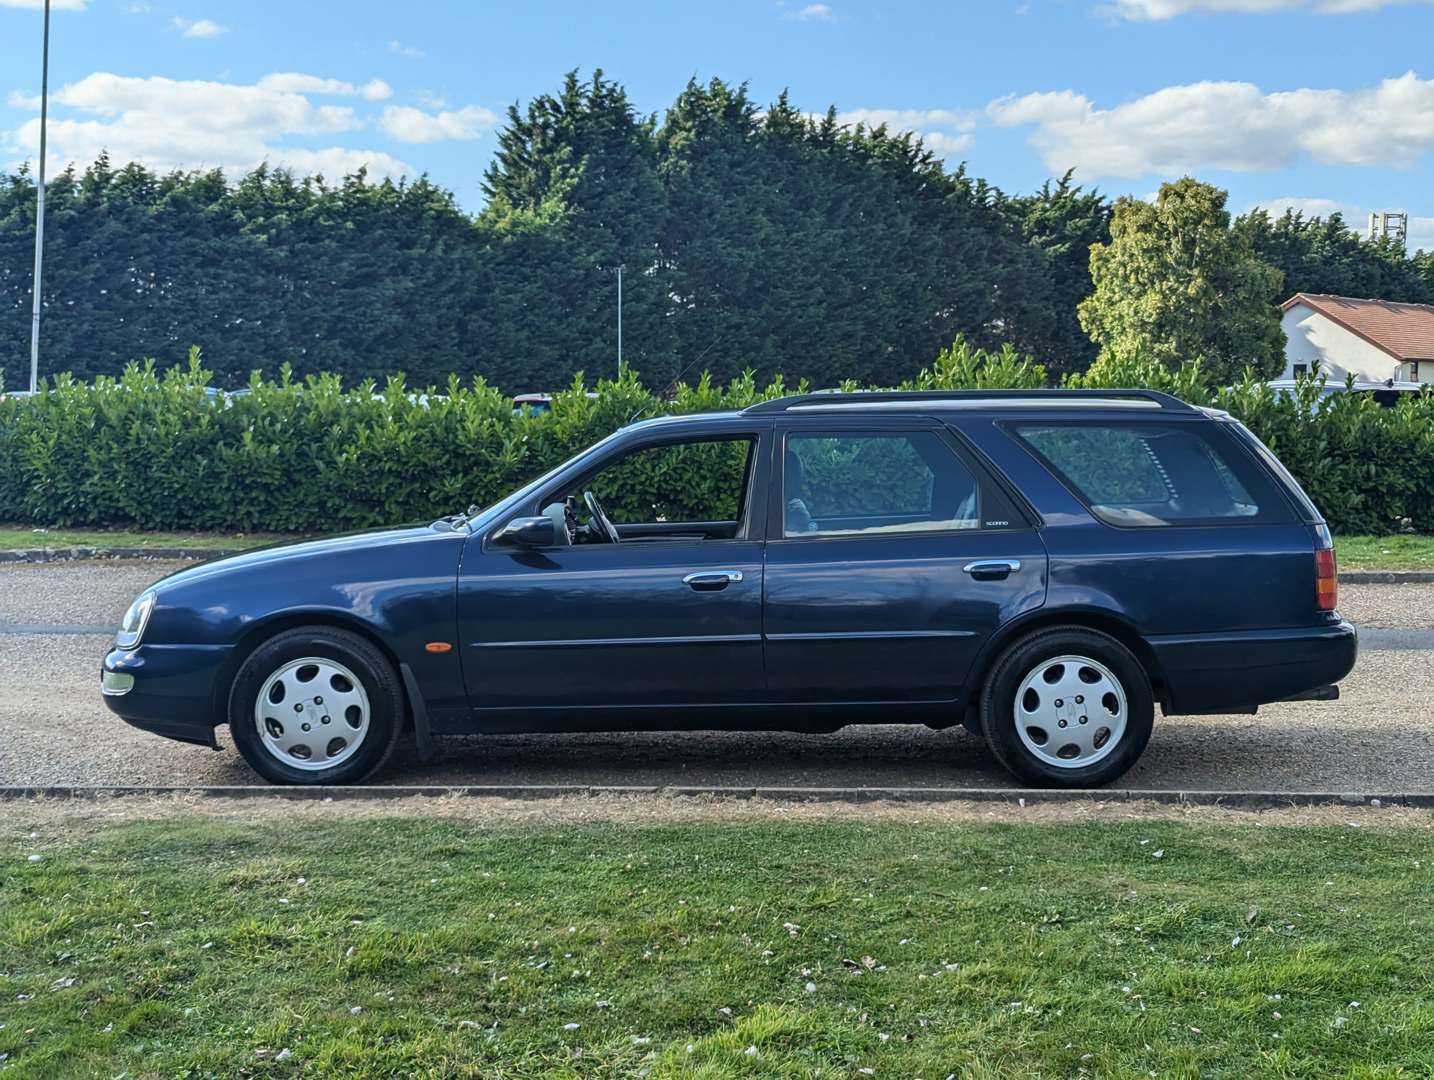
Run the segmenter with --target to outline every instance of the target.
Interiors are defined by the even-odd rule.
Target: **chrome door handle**
[[[682,579],[684,584],[696,591],[714,591],[726,588],[729,584],[738,583],[743,580],[743,574],[740,570],[696,571],[687,575]]]
[[[970,562],[963,567],[963,571],[977,580],[996,580],[1003,579],[1020,569],[1021,564],[1019,560],[1007,559],[1005,560],[983,560]]]

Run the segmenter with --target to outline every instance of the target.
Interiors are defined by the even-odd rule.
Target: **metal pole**
[[[622,343],[622,276],[626,265],[618,265],[617,270],[618,297],[617,318],[617,363],[618,377],[621,377],[623,356]]]
[[[46,153],[48,88],[48,61],[51,0],[45,0],[43,22],[41,120],[37,195],[32,318],[30,392],[38,391],[39,351],[39,338],[42,302],[42,278]]]

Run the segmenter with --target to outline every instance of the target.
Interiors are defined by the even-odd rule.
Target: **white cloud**
[[[314,104],[308,97],[282,85],[241,84],[95,73],[53,93],[49,135],[52,160],[58,168],[67,163],[87,164],[106,149],[115,161],[141,161],[159,170],[220,167],[238,173],[266,161],[306,172],[321,170],[335,175],[365,163],[376,176],[395,177],[416,172],[406,163],[379,151],[337,146],[315,148],[286,146],[286,138],[335,136],[362,128],[363,121],[350,106]],[[0,145],[26,159],[38,154],[38,118],[32,118],[14,130],[0,133]],[[308,76],[283,76],[300,82]]]
[[[482,106],[469,106],[454,110],[431,113],[409,106],[390,106],[385,108],[379,122],[381,129],[395,139],[407,143],[425,143],[449,140],[469,140],[477,138],[497,121],[497,115]]]
[[[925,146],[939,157],[948,158],[969,149],[973,141],[971,131],[975,125],[975,116],[971,113],[940,109],[918,110],[879,109],[863,108],[838,113],[837,119],[840,124],[852,127],[860,124],[872,129],[883,125],[896,132],[911,132],[920,136]],[[814,119],[823,119],[819,114]]]
[[[1357,230],[1363,227],[1369,211],[1356,204],[1326,198],[1310,197],[1280,197],[1253,203],[1247,210],[1264,209],[1273,217],[1281,217],[1287,209],[1303,214],[1305,218],[1321,217],[1326,218],[1335,213],[1341,213],[1346,223]]]
[[[970,133],[954,134],[937,131],[919,133],[925,148],[931,151],[939,158],[948,159],[964,152],[972,146],[974,139]]]
[[[804,22],[836,22],[839,18],[827,3],[816,2],[803,4],[800,0],[777,0],[777,7],[783,19]]]
[[[1392,6],[1413,3],[1428,3],[1432,0],[1112,0],[1096,9],[1100,12],[1117,18],[1135,21],[1163,21],[1194,13],[1229,14],[1266,14],[1305,11],[1325,15],[1369,12]]]
[[[332,147],[316,150],[300,148],[276,148],[269,151],[265,159],[272,165],[307,174],[321,173],[331,179],[350,174],[362,168],[367,169],[371,178],[398,178],[405,175],[412,176],[417,172],[412,166],[386,153],[370,150]]]
[[[1341,214],[1346,225],[1363,235],[1367,229],[1368,216],[1372,208],[1349,202],[1315,197],[1281,197],[1260,201],[1250,206],[1248,210],[1265,209],[1274,219],[1282,216],[1287,209],[1302,213],[1305,218],[1319,217],[1326,218],[1337,212]],[[1411,252],[1422,249],[1434,251],[1434,216],[1420,216],[1409,213],[1407,247]],[[1401,207],[1379,207],[1385,209],[1403,210]]]
[[[415,47],[406,45],[398,39],[394,39],[389,41],[387,48],[390,53],[412,59],[421,59],[426,55],[424,51]]]
[[[84,11],[87,7],[88,0],[52,0],[51,8],[55,11]],[[44,10],[44,0],[0,0],[0,7],[4,7],[39,10]]]
[[[177,16],[172,19],[172,25],[177,29],[181,30],[184,37],[194,39],[212,39],[228,32],[228,28],[208,19],[188,20]]]
[[[381,79],[374,79],[362,85],[300,73],[275,73],[261,78],[257,85],[262,89],[289,93],[340,96],[359,96],[371,101],[385,100],[392,95],[392,88]]]
[[[1167,175],[1212,169],[1248,171],[1282,168],[1305,154],[1324,164],[1407,168],[1434,146],[1434,80],[1423,80],[1410,72],[1370,88],[1353,90],[1300,89],[1266,94],[1251,83],[1205,82],[1169,87],[1108,109],[1097,109],[1087,97],[1071,90],[1005,97],[989,104],[987,114],[999,126],[1033,126],[1031,140],[1049,169],[1057,173],[1075,167],[1087,178]]]
[[[882,125],[899,130],[914,130],[936,126],[968,129],[974,125],[975,118],[971,113],[940,109],[920,110],[877,109],[861,108],[838,113],[839,123],[852,125],[863,124],[870,128]]]

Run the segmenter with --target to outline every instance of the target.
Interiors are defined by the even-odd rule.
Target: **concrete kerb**
[[[39,799],[97,800],[107,798],[185,796],[209,798],[308,801],[378,801],[450,796],[536,800],[561,797],[642,795],[675,798],[757,799],[779,802],[980,802],[1025,805],[1040,803],[1138,803],[1247,810],[1326,806],[1434,809],[1434,792],[1396,793],[1240,791],[1109,790],[1061,790],[1002,788],[838,787],[530,785],[403,785],[290,787],[276,786],[0,786],[0,801]]]

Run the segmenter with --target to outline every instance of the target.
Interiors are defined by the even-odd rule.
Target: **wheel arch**
[[[972,666],[967,685],[972,688],[968,700],[971,705],[979,704],[980,690],[996,661],[1014,642],[1031,633],[1059,626],[1069,626],[1097,630],[1114,638],[1132,652],[1149,679],[1154,699],[1165,709],[1169,704],[1168,685],[1156,654],[1133,624],[1118,613],[1092,606],[1088,607],[1040,608],[1000,628],[988,641]]]
[[[217,725],[229,722],[229,698],[234,678],[245,661],[265,641],[285,631],[308,626],[326,627],[345,630],[357,634],[378,650],[390,663],[403,693],[406,707],[404,725],[411,723],[413,704],[408,698],[408,691],[401,676],[399,659],[387,642],[371,625],[349,613],[332,609],[295,610],[291,609],[257,621],[245,629],[214,679],[211,707]]]

